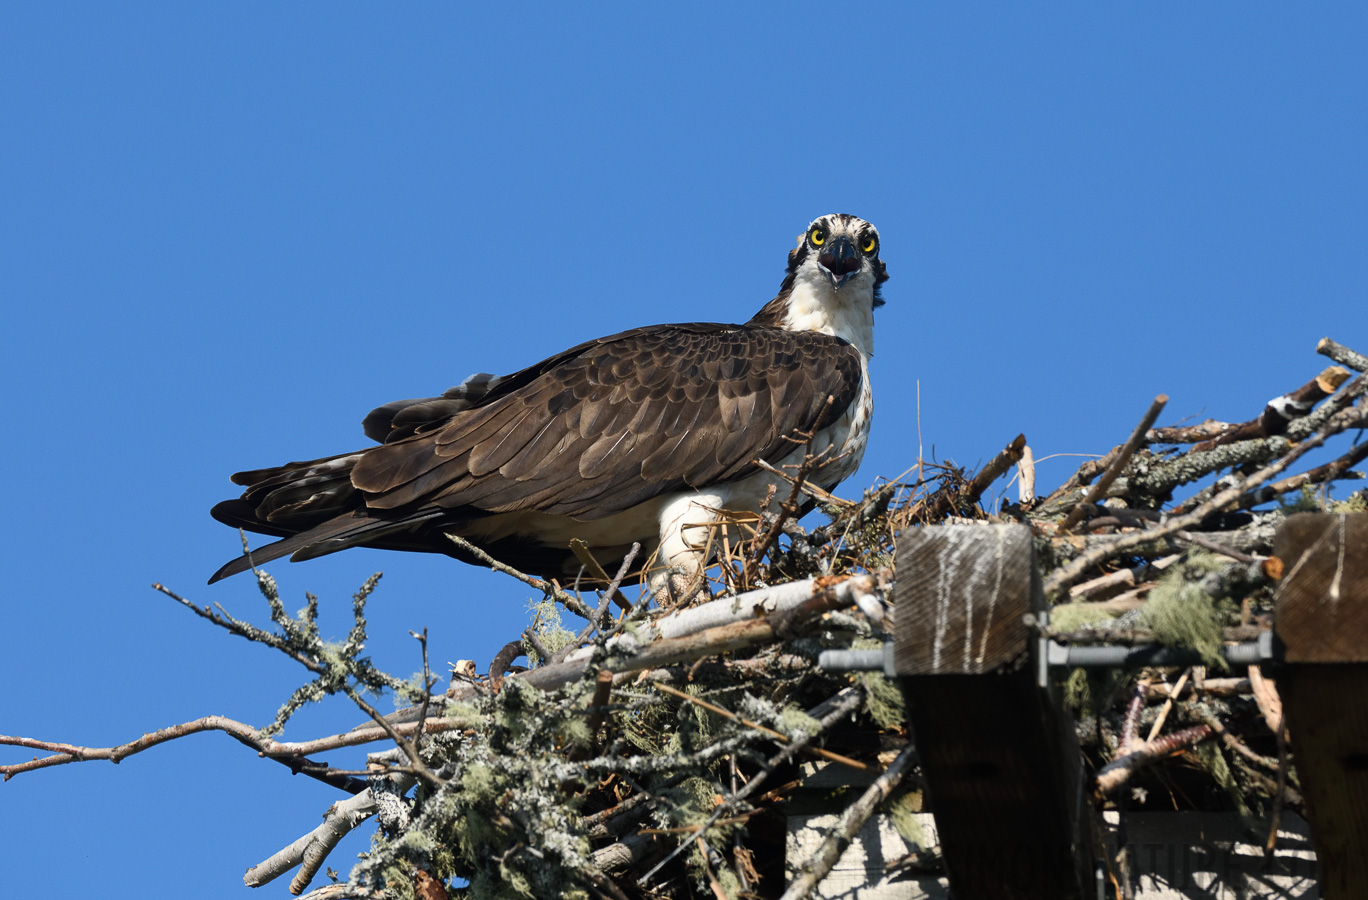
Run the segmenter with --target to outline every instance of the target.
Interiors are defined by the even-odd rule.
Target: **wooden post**
[[[1287,718],[1295,764],[1305,798],[1320,872],[1320,891],[1326,900],[1368,897],[1368,513],[1347,514],[1298,514],[1287,519],[1276,534],[1274,554],[1282,561],[1284,573],[1276,604],[1276,632],[1284,647],[1285,667],[1278,682]]]
[[[1037,640],[1022,618],[1044,606],[1030,528],[1016,525],[956,525],[918,528],[904,533],[897,554],[895,664],[904,691],[953,894],[959,900],[1054,900],[1096,897],[1091,806],[1071,717],[1059,706],[1057,692],[1043,675]]]

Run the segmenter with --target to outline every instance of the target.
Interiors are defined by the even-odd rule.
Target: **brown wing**
[[[371,411],[362,421],[363,432],[378,443],[388,443],[430,430],[444,423],[455,415],[480,404],[507,379],[487,373],[475,373],[437,397],[400,400],[388,403]]]
[[[355,546],[453,553],[442,527],[492,513],[533,510],[585,520],[603,518],[665,493],[738,479],[754,472],[756,459],[777,462],[796,448],[791,438],[832,422],[857,398],[862,375],[858,351],[838,337],[766,327],[693,323],[637,329],[584,344],[507,377],[475,376],[438,398],[398,401],[373,411],[365,421],[367,435],[387,443],[363,451],[235,475],[233,481],[248,487],[241,498],[218,504],[211,513],[226,524],[286,538],[223,566],[211,582],[288,553],[301,560]]]
[[[477,406],[454,416],[443,426],[369,450],[356,463],[350,477],[372,511],[437,507],[502,512],[531,509],[582,519],[601,518],[632,507],[659,494],[737,479],[754,471],[756,458],[773,462],[793,452],[792,436],[829,423],[856,399],[862,375],[858,352],[843,340],[818,333],[754,327],[692,324],[646,328],[599,340],[512,377]]]

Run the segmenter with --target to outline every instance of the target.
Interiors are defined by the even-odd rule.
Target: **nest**
[[[1272,535],[1284,515],[1300,509],[1363,510],[1368,491],[1328,504],[1323,489],[1333,480],[1361,477],[1350,468],[1368,455],[1368,441],[1351,447],[1333,462],[1294,474],[1288,470],[1307,449],[1364,422],[1364,379],[1334,366],[1247,421],[1152,429],[1157,407],[1131,438],[1102,459],[1086,463],[1049,496],[1036,500],[1025,483],[1017,501],[990,512],[981,507],[986,488],[1013,466],[1029,481],[1028,447],[1021,437],[976,475],[949,465],[919,464],[906,479],[873,486],[859,503],[842,501],[806,486],[807,471],[792,473],[793,491],[757,520],[736,522],[713,537],[720,561],[710,571],[710,606],[727,605],[727,598],[810,579],[815,598],[848,576],[864,576],[864,589],[775,625],[751,644],[726,631],[757,622],[755,614],[693,633],[694,646],[671,649],[679,660],[645,666],[628,661],[659,644],[631,638],[655,616],[648,599],[580,636],[565,631],[550,600],[538,604],[534,628],[518,643],[535,665],[528,671],[461,678],[447,695],[474,727],[430,736],[419,752],[440,781],[420,785],[404,824],[383,824],[372,854],[355,871],[343,896],[402,896],[417,873],[469,882],[449,894],[481,897],[776,896],[814,871],[804,860],[785,860],[786,806],[812,764],[848,770],[857,785],[896,764],[907,741],[901,694],[879,673],[827,673],[814,664],[821,650],[879,647],[894,612],[877,601],[894,572],[898,535],[910,527],[968,521],[1023,521],[1036,531],[1039,562],[1052,600],[1051,635],[1065,642],[1152,642],[1199,651],[1206,665],[1136,672],[1076,670],[1065,679],[1086,757],[1097,774],[1097,803],[1109,806],[1123,789],[1131,808],[1233,809],[1254,817],[1302,804],[1289,763],[1275,687],[1253,668],[1232,672],[1218,653],[1222,645],[1268,629],[1280,565],[1272,555]],[[923,809],[922,784],[910,764],[868,804],[888,814],[914,847],[920,839],[911,812]],[[534,674],[564,664],[568,647],[581,647],[585,677],[548,691],[536,688]],[[818,503],[829,522],[809,531],[796,523],[804,501]],[[853,831],[848,816],[834,827],[829,841],[839,848]],[[935,848],[926,846],[910,864],[935,870]],[[1362,369],[1363,359],[1340,347],[1336,359]],[[1114,764],[1138,753],[1154,765]]]
[[[606,589],[583,592],[511,572],[538,590],[530,626],[481,674],[462,662],[441,694],[430,671],[416,685],[389,677],[356,655],[364,641],[364,603],[373,581],[356,596],[356,630],[342,647],[320,642],[311,609],[289,618],[268,576],[258,575],[279,630],[268,632],[181,601],[225,628],[275,646],[310,666],[319,677],[295,694],[271,728],[234,733],[258,751],[353,794],[330,809],[321,828],[247,872],[248,884],[263,883],[300,865],[290,889],[302,894],[341,835],[373,815],[378,825],[369,852],[345,879],[310,891],[313,898],[800,897],[810,893],[867,818],[885,814],[918,852],[890,866],[935,873],[938,854],[916,827],[925,799],[897,685],[877,672],[829,672],[816,665],[823,650],[879,648],[891,633],[898,536],[914,527],[963,522],[1017,522],[1031,526],[1051,611],[1044,629],[1060,643],[1158,643],[1199,652],[1202,665],[1137,671],[1076,670],[1062,677],[1100,807],[1229,810],[1266,818],[1302,803],[1290,764],[1276,688],[1254,668],[1230,669],[1219,649],[1269,629],[1280,564],[1272,553],[1273,532],[1291,510],[1368,510],[1368,490],[1331,504],[1325,489],[1368,456],[1368,441],[1347,445],[1333,462],[1293,472],[1302,454],[1368,424],[1362,356],[1327,340],[1318,349],[1339,363],[1246,421],[1154,428],[1162,397],[1127,442],[1081,467],[1047,497],[1036,498],[1029,446],[1020,436],[978,473],[921,461],[902,479],[874,485],[857,503],[838,499],[807,483],[824,461],[810,458],[759,517],[733,519],[712,536],[717,554],[705,584],[677,584],[669,596],[626,597],[608,573],[590,572]],[[351,695],[376,721],[358,731],[302,744],[280,744],[269,737],[299,704],[334,691]],[[843,811],[808,859],[786,859],[789,804],[814,770],[847,773],[826,799]],[[308,758],[322,750],[388,738],[392,749],[372,754],[365,772],[340,773]],[[382,717],[361,698],[363,688],[389,688],[414,705]],[[1018,500],[984,509],[988,488],[1016,468]],[[827,517],[818,528],[798,524],[813,504]],[[565,628],[566,608],[589,621],[578,632]]]

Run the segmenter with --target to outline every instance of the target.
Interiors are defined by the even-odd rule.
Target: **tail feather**
[[[454,511],[434,507],[404,510],[368,508],[364,492],[352,482],[357,463],[370,454],[381,453],[374,462],[387,459],[388,446],[236,473],[231,481],[246,488],[241,497],[219,503],[210,511],[214,518],[233,527],[282,538],[223,565],[210,580],[211,584],[260,564],[288,556],[295,560],[315,558],[354,546],[456,554],[456,549],[425,525],[434,519],[455,520]],[[438,397],[394,401],[372,411],[363,422],[363,429],[370,438],[390,446],[447,423],[454,416],[487,401],[509,378],[478,372]],[[399,451],[397,458],[401,464],[419,468],[415,476],[440,463],[442,459]]]
[[[289,462],[283,465],[234,473],[230,478],[231,483],[249,487],[272,486],[292,480],[304,473],[311,474],[346,467],[353,457],[358,456],[359,452],[351,452],[310,460]]]
[[[278,537],[286,537],[296,533],[295,530],[275,525],[258,518],[255,506],[239,497],[217,503],[210,511],[211,516],[218,521],[231,527]]]
[[[420,524],[446,515],[446,511],[435,509],[421,511],[395,519],[374,519],[352,514],[339,516],[305,531],[248,552],[224,565],[208,580],[210,584],[288,555],[294,561],[316,558],[356,546],[366,546],[395,533],[411,529]]]

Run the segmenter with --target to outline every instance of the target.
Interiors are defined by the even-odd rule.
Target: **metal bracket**
[[[1198,651],[1152,644],[1128,646],[1108,645],[1078,645],[1064,644],[1041,635],[1038,657],[1037,681],[1043,686],[1048,683],[1049,668],[1139,668],[1196,665],[1204,661]],[[880,671],[891,677],[898,675],[894,667],[894,645],[886,642],[880,649],[826,650],[819,655],[818,666],[827,671]],[[1277,659],[1273,631],[1264,631],[1256,640],[1228,645],[1222,648],[1221,655],[1233,666],[1250,666]],[[1042,627],[1048,624],[1047,615],[1041,613],[1038,618]]]

